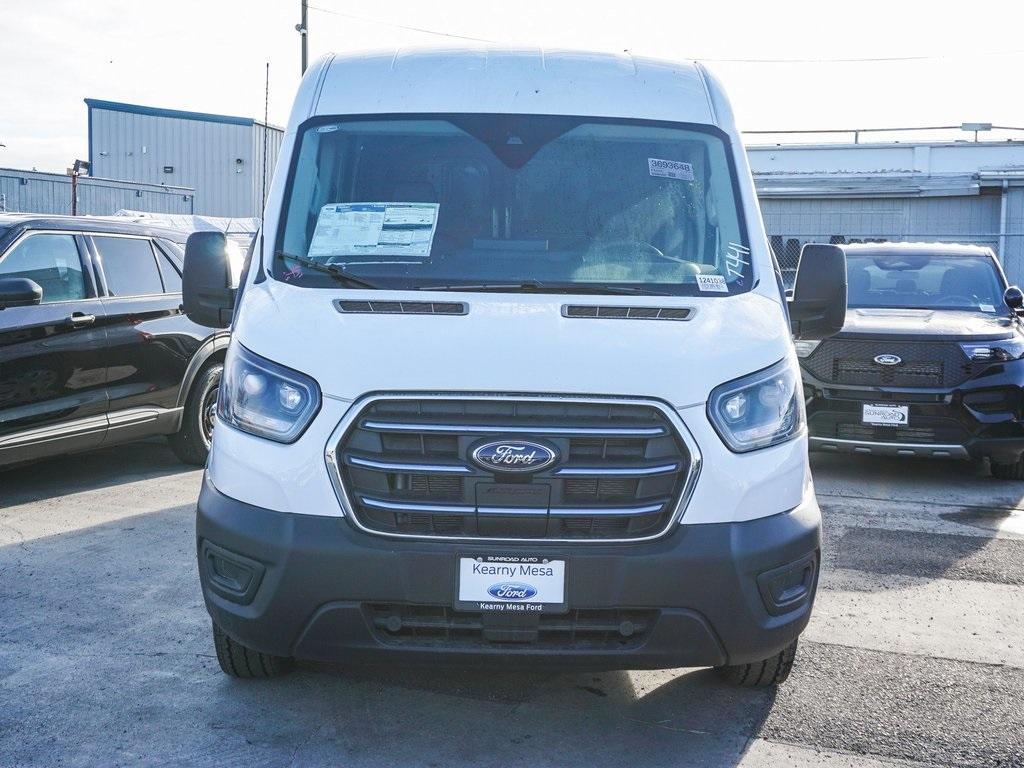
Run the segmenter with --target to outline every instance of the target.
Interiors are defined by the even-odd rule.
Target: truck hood
[[[838,336],[854,338],[870,336],[905,337],[929,337],[947,339],[994,339],[1005,338],[1013,335],[1013,321],[1008,317],[977,312],[953,310],[891,309],[860,308],[848,310],[844,327]]]
[[[493,392],[591,394],[658,398],[678,407],[702,403],[716,385],[770,365],[792,353],[788,324],[780,304],[753,292],[731,297],[648,297],[342,290],[290,286],[271,279],[247,286],[232,338],[255,353],[314,377],[326,396],[350,400],[378,391]],[[466,302],[466,315],[341,313],[332,302],[339,299],[359,301]],[[671,320],[565,317],[562,306],[567,305],[690,308],[690,320]]]

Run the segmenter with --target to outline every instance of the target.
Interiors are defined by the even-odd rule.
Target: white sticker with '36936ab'
[[[685,181],[693,181],[695,177],[692,164],[680,161],[676,161],[663,159],[648,158],[649,170],[651,176],[670,178]]]

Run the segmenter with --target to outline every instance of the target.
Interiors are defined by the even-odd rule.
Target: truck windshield
[[[982,311],[992,313],[1006,311],[1002,297],[1004,287],[992,259],[984,256],[908,254],[858,255],[848,252],[848,306],[852,308],[907,308]]]
[[[274,278],[302,285],[410,289],[479,290],[494,289],[722,296],[751,289],[750,254],[726,135],[711,127],[555,116],[459,115],[318,120],[301,132],[285,198],[273,269]]]

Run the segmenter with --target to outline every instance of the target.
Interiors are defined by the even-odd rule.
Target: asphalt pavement
[[[216,663],[195,569],[193,512],[202,472],[181,466],[162,442],[154,441],[0,471],[0,766],[289,766],[663,766],[1024,766],[1024,483],[993,481],[981,465],[816,455],[812,463],[826,525],[824,568],[817,604],[789,682],[774,692],[728,688],[709,669],[571,674],[302,664],[292,675],[272,681],[238,681],[223,676]]]

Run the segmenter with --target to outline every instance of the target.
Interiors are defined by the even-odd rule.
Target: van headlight
[[[317,383],[310,377],[261,357],[235,342],[228,354],[218,395],[218,415],[221,421],[240,430],[257,436],[284,443],[295,442],[320,408],[320,392]]]
[[[735,452],[746,452],[771,446],[789,440],[802,434],[805,423],[804,403],[800,385],[800,377],[795,365],[786,359],[768,368],[718,386],[711,393],[708,407],[709,417],[716,430],[729,449]]]

